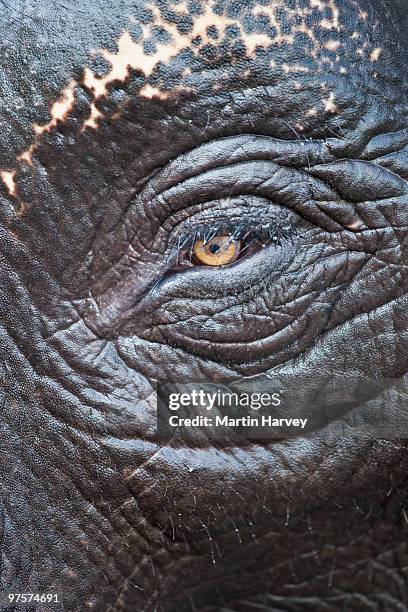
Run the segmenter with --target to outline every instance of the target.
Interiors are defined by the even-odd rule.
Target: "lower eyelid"
[[[171,270],[156,287],[155,292],[150,295],[150,300],[157,305],[156,299],[161,302],[177,298],[192,299],[196,300],[216,299],[221,296],[234,295],[247,285],[253,287],[256,282],[256,278],[261,279],[269,278],[271,273],[279,275],[282,267],[286,267],[294,256],[295,248],[294,244],[288,242],[280,248],[271,244],[250,256],[238,260],[227,266],[214,267],[210,266],[193,266],[178,270]]]

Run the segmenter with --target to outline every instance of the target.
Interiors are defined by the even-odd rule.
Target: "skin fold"
[[[14,0],[1,9],[0,268],[0,436],[0,591],[63,592],[65,610],[132,611],[397,611],[408,610],[407,493],[406,437],[329,437],[325,429],[292,440],[211,443],[205,436],[166,439],[156,432],[155,394],[157,383],[204,380],[227,383],[271,373],[278,377],[319,381],[330,375],[401,380],[408,367],[407,251],[408,152],[406,64],[408,49],[405,3],[381,0],[159,1],[84,1],[64,4]],[[207,223],[236,223],[246,218],[289,228],[292,235],[225,268],[176,268],[173,254],[183,232]]]

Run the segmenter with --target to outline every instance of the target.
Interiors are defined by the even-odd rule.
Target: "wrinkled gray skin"
[[[402,0],[288,0],[187,3],[98,0],[55,6],[40,0],[10,1],[1,10],[1,209],[1,418],[0,479],[1,589],[7,591],[64,591],[66,610],[271,611],[407,610],[407,461],[405,440],[327,439],[324,430],[290,441],[215,446],[205,440],[161,439],[155,431],[154,386],[157,381],[204,380],[232,381],[265,372],[315,375],[330,372],[401,378],[407,369],[406,227],[408,160],[406,65],[408,53]],[[296,231],[296,237],[227,268],[176,270],[169,255],[183,225],[248,217],[277,218]]]

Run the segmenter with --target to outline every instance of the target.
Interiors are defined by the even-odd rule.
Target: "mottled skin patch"
[[[182,3],[102,0],[71,5],[17,0],[0,12],[1,120],[0,165],[6,185],[0,182],[0,406],[1,410],[0,483],[1,587],[8,590],[64,590],[66,610],[189,611],[247,610],[313,612],[405,610],[407,598],[407,444],[405,440],[327,439],[322,431],[303,439],[264,444],[252,440],[242,447],[230,439],[215,447],[207,438],[162,440],[155,431],[155,381],[207,379],[223,383],[246,377],[255,384],[259,373],[323,379],[336,368],[346,376],[356,371],[366,378],[403,377],[408,369],[407,244],[408,144],[405,66],[408,48],[405,3],[372,0]],[[300,231],[294,240],[260,264],[249,259],[228,270],[175,272],[169,263],[179,227],[222,213],[228,220],[267,215],[277,211]]]
[[[15,196],[16,194],[16,186],[14,178],[15,174],[15,171],[0,171],[0,177],[4,183],[10,195]]]
[[[289,6],[285,0],[277,0],[266,5],[254,5],[250,10],[244,6],[239,17],[232,18],[219,10],[215,3],[209,2],[201,6],[198,14],[192,15],[192,24],[184,35],[177,23],[169,23],[159,6],[147,3],[146,9],[150,14],[149,23],[142,25],[141,32],[136,42],[129,31],[124,31],[116,42],[118,51],[99,50],[100,54],[110,67],[105,75],[99,76],[86,66],[80,81],[71,80],[50,110],[50,120],[44,124],[34,123],[32,128],[39,138],[44,132],[49,132],[66,119],[73,109],[75,87],[81,85],[91,92],[92,98],[89,117],[83,122],[82,129],[95,128],[103,114],[98,108],[98,104],[108,93],[109,85],[126,81],[131,70],[140,71],[147,80],[155,73],[160,65],[167,64],[185,50],[192,49],[196,57],[209,45],[223,49],[227,28],[235,29],[236,42],[244,46],[243,57],[253,58],[257,49],[268,51],[272,67],[287,74],[299,74],[310,71],[310,66],[298,62],[278,61],[275,56],[277,48],[279,57],[289,55],[288,49],[298,46],[297,36],[303,36],[308,40],[303,42],[302,60],[308,64],[312,63],[314,72],[339,72],[343,75],[347,72],[343,64],[347,64],[354,54],[362,60],[377,62],[383,49],[377,47],[373,48],[370,35],[366,33],[367,40],[358,39],[354,47],[349,42],[349,24],[335,0],[320,1],[316,0],[297,0]],[[147,85],[140,89],[139,96],[168,98],[165,85],[160,88]],[[154,50],[145,51],[147,46],[158,29],[165,33],[165,42],[154,40]],[[36,143],[32,143],[29,148],[18,155],[18,159],[30,163]],[[329,100],[321,99],[326,111],[335,113],[334,95],[331,91]],[[251,31],[242,23],[254,23],[257,18],[263,21],[256,31]],[[190,16],[184,5],[177,5],[177,15],[181,18]],[[358,10],[357,21],[366,17]],[[130,22],[136,22],[135,18],[129,17]],[[328,32],[331,37],[326,41]]]

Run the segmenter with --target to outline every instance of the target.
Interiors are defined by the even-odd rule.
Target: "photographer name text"
[[[233,417],[216,415],[214,417],[199,415],[189,418],[176,415],[169,416],[169,425],[173,427],[263,427],[293,427],[303,429],[307,426],[308,419],[286,418],[276,418],[264,415],[260,417],[253,416]]]

